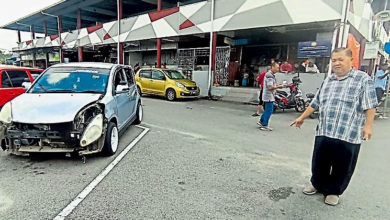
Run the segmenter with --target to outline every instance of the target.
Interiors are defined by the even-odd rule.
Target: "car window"
[[[134,78],[132,70],[129,68],[125,68],[124,70],[128,81],[130,85],[134,84]]]
[[[164,70],[166,74],[167,74],[170,79],[186,79],[186,78],[183,74],[178,71],[174,70]]]
[[[10,80],[6,71],[3,71],[1,75],[1,87],[4,88],[12,88],[13,86],[11,80]]]
[[[11,80],[13,87],[22,87],[22,83],[25,82],[26,77],[27,78],[29,82],[29,78],[27,72],[22,70],[8,70],[5,72],[7,72]]]
[[[151,70],[141,70],[140,73],[140,77],[145,78],[151,78]]]
[[[34,80],[43,72],[41,71],[29,70],[31,71],[29,71]]]
[[[152,70],[152,79],[160,80],[164,79],[165,76],[164,75],[161,71],[157,70]]]
[[[56,93],[54,92],[63,93],[98,93],[102,94],[105,92],[108,80],[110,69],[96,68],[74,67],[53,67],[44,72],[42,76],[36,81],[34,83],[32,87],[29,91],[31,93]]]
[[[127,82],[126,78],[124,74],[123,69],[118,69],[120,70],[117,70],[115,74],[114,85],[114,90],[120,83],[121,82],[125,81]]]

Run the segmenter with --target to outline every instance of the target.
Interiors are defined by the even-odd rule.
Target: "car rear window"
[[[7,72],[11,80],[13,87],[22,87],[22,83],[26,81],[29,81],[29,78],[27,72],[22,70],[8,70],[5,72]]]

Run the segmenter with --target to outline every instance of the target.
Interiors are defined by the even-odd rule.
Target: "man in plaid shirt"
[[[305,118],[316,110],[319,110],[319,122],[316,130],[316,134],[312,160],[312,170],[311,185],[304,188],[303,193],[310,195],[320,192],[326,196],[325,203],[329,205],[337,205],[339,201],[339,197],[347,187],[349,183],[355,168],[362,140],[370,140],[372,133],[372,124],[374,119],[377,102],[373,80],[364,72],[352,68],[352,53],[350,49],[344,48],[338,48],[333,51],[331,56],[332,62],[333,74],[325,79],[314,99],[306,111],[291,124],[300,127],[303,123]]]

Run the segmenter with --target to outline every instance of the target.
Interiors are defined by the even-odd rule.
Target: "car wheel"
[[[138,102],[137,110],[136,114],[136,118],[134,122],[134,124],[140,124],[143,118],[143,108],[141,104],[141,102]]]
[[[137,90],[140,96],[142,96],[142,92],[139,86],[137,86]]]
[[[174,89],[168,89],[166,93],[166,96],[167,100],[172,101],[174,101],[176,98],[176,93]]]
[[[119,133],[116,124],[112,122],[111,121],[108,125],[106,135],[103,149],[102,153],[107,156],[110,156],[115,154],[118,148],[119,142]]]

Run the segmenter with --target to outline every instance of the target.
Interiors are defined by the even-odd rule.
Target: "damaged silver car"
[[[69,63],[55,65],[46,70],[31,86],[25,93],[5,104],[0,113],[0,136],[1,148],[14,154],[24,154],[42,152],[75,153],[81,156],[94,153],[102,152],[106,155],[112,155],[117,152],[119,141],[119,134],[131,124],[138,124],[142,122],[143,112],[140,96],[137,91],[132,69],[129,66],[103,63]]]

